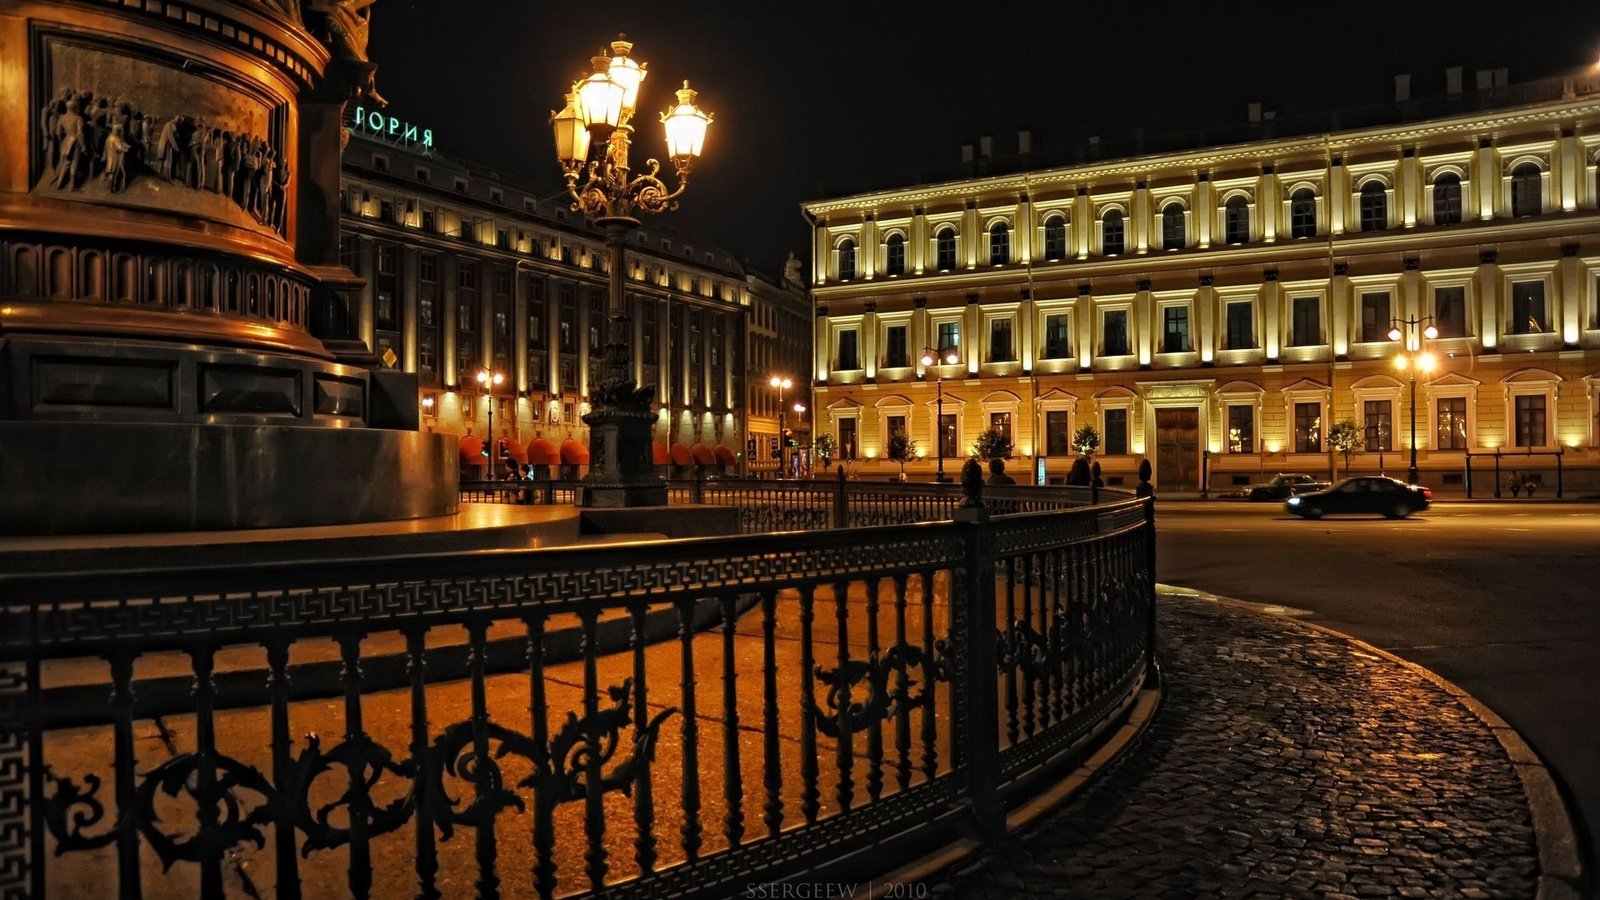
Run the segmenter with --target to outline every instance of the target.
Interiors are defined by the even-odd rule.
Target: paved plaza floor
[[[1162,707],[1136,745],[1077,796],[1018,834],[1000,850],[939,880],[931,894],[964,898],[1069,897],[1534,897],[1540,880],[1539,854],[1529,801],[1516,765],[1483,719],[1423,674],[1336,635],[1251,609],[1191,597],[1163,595],[1160,613],[1164,697]]]

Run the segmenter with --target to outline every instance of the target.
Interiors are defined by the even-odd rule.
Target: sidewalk
[[[1024,830],[1002,850],[933,884],[933,895],[964,898],[1054,897],[1576,897],[1563,882],[1541,877],[1540,853],[1563,838],[1544,805],[1536,821],[1519,769],[1489,726],[1461,701],[1418,671],[1332,633],[1234,604],[1164,593],[1160,610],[1164,703],[1138,744],[1067,803]]]

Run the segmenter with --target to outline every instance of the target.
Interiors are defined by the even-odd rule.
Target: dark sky
[[[797,205],[856,179],[957,163],[961,145],[994,133],[997,153],[1013,150],[1017,128],[1032,128],[1036,152],[1072,148],[1092,134],[1117,140],[1142,127],[1151,135],[1244,121],[1247,102],[1260,101],[1286,115],[1390,101],[1395,73],[1411,72],[1415,97],[1442,94],[1446,67],[1462,65],[1469,90],[1475,69],[1509,67],[1513,83],[1591,64],[1600,53],[1600,17],[1582,14],[1586,3],[1534,4],[1507,9],[1487,4],[1276,4],[1260,11],[1243,4],[1186,4],[1187,12],[1157,12],[1152,4],[1004,2],[932,3],[625,2],[559,4],[522,0],[384,0],[375,6],[370,52],[392,116],[433,128],[438,149],[558,190],[560,177],[547,118],[599,46],[625,30],[649,68],[636,121],[635,155],[663,153],[658,113],[687,76],[716,118],[680,211],[665,216],[673,227],[702,236],[774,274],[788,252],[807,258],[807,232]]]

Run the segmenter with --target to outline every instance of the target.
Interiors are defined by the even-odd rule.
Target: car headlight
[[[1299,504],[1301,502],[1301,498],[1297,496],[1289,498],[1287,502],[1291,505]]]

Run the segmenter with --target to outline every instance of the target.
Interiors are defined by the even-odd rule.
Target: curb
[[[1316,623],[1297,621],[1300,626],[1346,642],[1366,652],[1403,667],[1447,693],[1482,722],[1497,739],[1518,773],[1530,811],[1540,869],[1535,900],[1577,900],[1581,895],[1584,873],[1572,815],[1556,784],[1550,769],[1516,730],[1490,708],[1457,685],[1425,667],[1338,630]],[[1209,601],[1287,620],[1306,613],[1281,606],[1254,603],[1190,588],[1157,583],[1157,594]]]
[[[1164,696],[1159,671],[1157,676],[1134,696],[1125,720],[1088,759],[1008,812],[1005,819],[1006,835],[1010,837],[1070,800],[1138,743],[1154,719]],[[982,841],[972,838],[962,838],[930,852],[897,869],[874,878],[865,884],[861,895],[869,900],[887,900],[922,895],[907,892],[907,886],[932,879],[982,853],[987,847]]]

